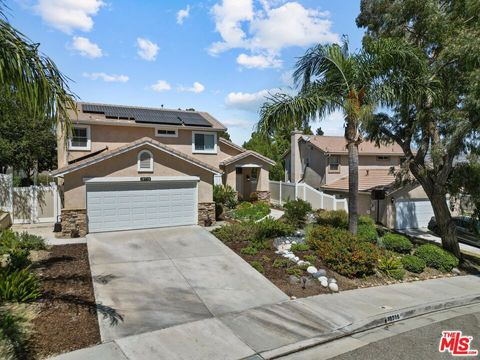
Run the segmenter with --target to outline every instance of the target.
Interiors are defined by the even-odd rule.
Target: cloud
[[[222,124],[223,124],[228,127],[232,127],[246,129],[252,129],[254,125],[254,122],[252,121],[241,119],[229,119],[225,120],[222,120]]]
[[[72,41],[71,48],[76,51],[82,56],[93,58],[98,58],[103,56],[103,52],[101,48],[96,44],[90,41],[87,37],[75,36]]]
[[[344,115],[341,111],[335,111],[328,116],[319,119],[318,126],[320,126],[326,135],[335,136],[340,136],[344,135],[345,129],[344,131],[344,126],[345,122]]]
[[[158,80],[156,83],[151,86],[151,89],[157,92],[167,91],[171,89],[171,86],[167,81],[163,80]]]
[[[178,24],[182,25],[185,19],[189,17],[190,7],[191,6],[187,5],[186,9],[182,9],[177,12],[177,24]]]
[[[232,108],[248,111],[255,112],[259,109],[262,104],[267,100],[266,97],[268,97],[270,93],[275,93],[277,89],[266,90],[268,89],[264,89],[257,92],[252,93],[236,92],[232,92],[227,95],[225,99],[225,103],[227,107]]]
[[[71,33],[73,30],[90,31],[94,24],[92,17],[97,14],[101,7],[102,7],[106,4],[100,0],[83,0],[79,1],[71,0],[39,0],[37,4],[33,7],[34,11],[47,23],[51,26],[66,33]]]
[[[276,68],[281,67],[283,61],[276,59],[272,56],[256,55],[248,55],[243,53],[238,56],[236,60],[238,64],[247,68],[257,68],[261,69],[270,68]]]
[[[202,84],[198,82],[194,82],[192,86],[190,87],[186,87],[180,86],[178,87],[178,91],[185,92],[201,93],[202,92],[205,90],[205,86]]]
[[[81,76],[94,80],[100,79],[106,82],[119,82],[124,83],[128,81],[129,77],[125,75],[123,75],[107,74],[103,72],[99,72],[89,73],[84,72]]]
[[[250,55],[242,54],[241,65],[252,68],[281,67],[280,57],[282,49],[293,46],[306,47],[318,43],[330,43],[339,41],[339,35],[331,30],[332,23],[329,19],[329,13],[306,8],[297,2],[288,2],[280,5],[275,1],[261,1],[262,9],[255,8],[252,0],[222,0],[222,2],[213,6],[212,11],[216,26],[216,30],[223,39],[210,45],[209,53],[214,56],[231,49],[242,49],[250,51]],[[255,67],[251,64],[260,64]]]
[[[154,61],[159,50],[159,46],[151,41],[145,38],[137,38],[137,48],[138,46],[137,54],[143,59],[149,61]]]

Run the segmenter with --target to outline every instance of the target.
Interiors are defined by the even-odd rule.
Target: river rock
[[[328,286],[331,291],[334,292],[338,292],[339,290],[338,286],[336,282],[331,282]]]
[[[328,281],[327,280],[323,280],[321,281],[320,282],[321,286],[326,287],[328,287]]]
[[[323,269],[318,269],[318,271],[314,274],[312,275],[317,278],[318,278],[322,276],[326,276],[326,271]]]
[[[307,272],[310,274],[314,274],[318,271],[316,267],[312,266],[310,266],[307,268]]]
[[[452,273],[456,275],[461,275],[461,273],[459,269],[455,267],[455,268],[452,269]]]
[[[334,278],[330,278],[329,281],[329,283],[337,283],[337,280]]]
[[[297,277],[293,275],[290,275],[288,279],[289,279],[289,283],[292,284],[296,284],[300,283],[300,279]]]

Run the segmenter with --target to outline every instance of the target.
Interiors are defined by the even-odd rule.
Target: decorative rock
[[[290,244],[290,241],[288,240],[285,241],[286,244]]]
[[[290,275],[288,279],[289,279],[289,283],[292,284],[296,284],[300,283],[300,279],[297,277],[293,275]]]
[[[320,282],[323,287],[328,287],[328,282],[325,280],[324,280]]]
[[[310,266],[307,268],[307,272],[310,274],[313,274],[317,272],[318,271],[316,267],[312,266]]]
[[[300,266],[305,264],[306,262],[303,260],[299,260],[298,262],[297,260],[297,265],[299,265]]]
[[[315,273],[312,275],[316,278],[320,278],[318,277],[324,276],[325,278],[326,274],[326,271],[324,269],[320,269]]]
[[[337,280],[335,278],[331,278],[327,281],[329,281],[329,283],[337,283]]]
[[[453,268],[452,271],[453,274],[457,275],[461,275],[461,273],[459,269],[457,268]]]
[[[338,292],[339,290],[338,286],[336,282],[331,282],[328,286],[330,290],[334,292]]]
[[[325,276],[321,276],[318,278],[319,279],[317,280],[321,282],[324,281],[328,283],[328,278]]]
[[[287,253],[286,255],[285,253],[285,257],[289,259],[295,258],[295,255],[292,253]]]
[[[297,244],[297,242],[296,241],[292,241],[291,244]]]

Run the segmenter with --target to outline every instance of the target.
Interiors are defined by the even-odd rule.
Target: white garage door
[[[407,229],[426,228],[430,220],[434,215],[432,207],[430,201],[426,200],[396,200],[395,204],[396,214],[396,229]]]
[[[169,182],[165,181],[153,182],[109,182],[87,183],[87,209],[89,232],[95,232],[139,229],[171,226],[190,225],[197,223],[197,181]]]

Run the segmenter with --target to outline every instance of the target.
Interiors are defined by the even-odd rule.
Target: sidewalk
[[[148,359],[233,359],[269,359],[290,354],[300,350],[392,322],[441,310],[480,302],[480,277],[470,275],[445,279],[439,279],[354,290],[328,295],[321,295],[269,305],[176,326],[152,332],[130,336],[90,348],[84,349],[58,356],[55,360],[121,359],[125,360]]]

